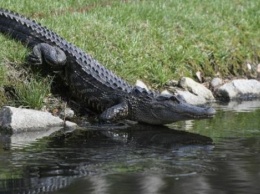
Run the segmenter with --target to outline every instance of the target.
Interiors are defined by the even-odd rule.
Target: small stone
[[[250,72],[252,68],[251,64],[247,63],[247,67]]]
[[[65,121],[65,130],[68,131],[73,131],[77,129],[78,127],[78,125],[76,123],[68,121]]]
[[[197,70],[196,75],[200,83],[202,83],[203,79],[202,78],[202,74],[199,70],[198,72]]]
[[[215,79],[214,77],[210,83],[210,87],[214,89],[219,86],[223,84],[223,80],[220,78],[216,77]]]
[[[167,90],[164,90],[160,93],[163,95],[171,95],[172,93]]]
[[[257,72],[260,73],[260,64],[258,64],[257,67]]]
[[[135,85],[146,90],[146,91],[150,91],[149,90],[147,86],[144,82],[140,80],[136,80],[136,84]]]
[[[184,77],[180,79],[179,83],[180,87],[181,87],[186,90],[200,97],[201,98],[205,98],[205,100],[207,100],[211,101],[215,99],[211,91],[203,85],[199,83],[196,82],[190,78],[186,77]]]
[[[65,110],[60,113],[60,116],[63,120],[64,118],[67,119],[71,119],[75,116],[75,112],[70,108],[65,108]]]

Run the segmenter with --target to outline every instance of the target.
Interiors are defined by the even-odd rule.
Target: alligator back
[[[118,102],[113,102],[113,96],[111,99],[111,94],[114,94],[114,101],[118,101],[118,96],[123,95],[124,96],[131,92],[132,88],[128,83],[107,69],[79,48],[68,42],[55,33],[32,20],[13,12],[4,9],[0,9],[0,32],[1,32],[21,42],[30,48],[33,48],[36,44],[45,43],[60,48],[67,56],[66,70],[67,72],[64,78],[70,87],[83,99],[87,96],[94,97],[94,103],[101,103],[103,98],[110,98],[110,102],[108,106],[110,106]],[[106,100],[103,100],[103,105],[106,105]],[[93,101],[88,103],[93,104]]]

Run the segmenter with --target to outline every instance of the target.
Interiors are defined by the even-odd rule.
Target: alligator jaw
[[[176,121],[186,120],[197,119],[204,119],[211,118],[216,114],[216,110],[214,108],[208,107],[204,107],[192,105],[185,102],[181,102],[173,108],[172,112],[173,120]]]
[[[216,110],[214,108],[208,107],[201,107],[195,106],[195,108],[193,108],[190,110],[186,112],[185,111],[180,113],[182,115],[187,118],[196,119],[202,119],[215,117],[213,116],[216,114]],[[189,105],[189,107],[193,106],[194,105]]]

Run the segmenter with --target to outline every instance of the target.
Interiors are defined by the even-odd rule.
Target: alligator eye
[[[171,100],[176,102],[180,102],[180,100],[175,96],[171,96],[170,99]]]
[[[168,101],[166,100],[170,101],[169,100],[174,102],[178,102],[179,103],[180,102],[179,98],[173,95],[161,95],[156,98],[158,102],[159,101]]]

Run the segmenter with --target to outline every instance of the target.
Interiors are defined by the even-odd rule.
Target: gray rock
[[[64,125],[64,121],[61,119],[52,115],[48,112],[44,112],[35,110],[19,108],[9,107],[11,106],[4,106],[0,111],[0,129],[5,131],[5,132],[13,134],[14,133],[26,132],[31,131],[40,131],[45,130],[50,127],[61,127]]]
[[[223,84],[223,80],[220,78],[216,77],[215,79],[214,77],[210,83],[210,87],[214,90],[219,86]]]
[[[66,132],[71,131],[73,131],[77,129],[78,127],[78,125],[76,123],[68,121],[66,121],[65,124],[65,128]]]
[[[188,103],[195,104],[203,104],[207,102],[208,101],[214,101],[215,99],[211,91],[202,84],[196,82],[190,78],[184,77],[182,78],[181,78],[179,82],[179,86],[186,90],[186,92],[180,90],[176,90],[175,94],[176,93],[182,96]]]
[[[208,103],[207,102],[207,100],[206,99],[194,94],[188,91],[178,90],[177,91],[176,89],[175,94],[181,96],[187,103],[195,105],[202,104]]]
[[[205,99],[206,100],[210,101],[214,100],[214,97],[211,91],[203,85],[197,82],[196,82],[190,78],[186,77],[184,77],[180,79],[179,84],[181,87],[198,96]]]
[[[219,98],[223,100],[244,99],[260,98],[260,82],[256,80],[252,79],[253,80],[239,79],[238,80],[234,80],[230,82],[223,85],[216,90],[216,94],[217,98]]]

